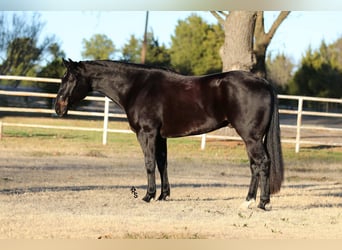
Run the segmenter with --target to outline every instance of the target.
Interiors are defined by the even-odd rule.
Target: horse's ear
[[[77,68],[78,65],[79,64],[73,61],[69,58],[68,60],[65,60],[63,57],[62,62],[63,60],[63,65],[68,69],[70,70],[73,69]]]
[[[69,61],[68,61],[63,58],[62,61],[64,66],[69,69],[70,67],[70,65],[72,61],[69,59]]]

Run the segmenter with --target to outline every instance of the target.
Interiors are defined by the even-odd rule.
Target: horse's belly
[[[191,119],[185,117],[182,119],[180,118],[176,118],[164,123],[163,124],[160,131],[163,137],[179,137],[192,135],[196,135],[210,132],[217,129],[228,125],[230,123],[225,120],[218,120],[214,118],[209,117],[204,119]]]

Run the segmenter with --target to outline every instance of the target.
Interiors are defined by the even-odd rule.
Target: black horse
[[[242,71],[233,71],[203,76],[184,76],[165,69],[136,64],[105,60],[75,62],[63,60],[67,71],[63,77],[56,99],[55,111],[60,116],[65,115],[70,107],[87,96],[89,91],[98,91],[111,99],[125,110],[130,127],[136,134],[144,155],[148,181],[147,192],[143,200],[147,202],[156,197],[155,168],[157,163],[161,178],[161,193],[158,200],[165,200],[170,194],[170,188],[167,171],[167,137],[179,137],[206,133],[228,125],[234,127],[245,143],[250,162],[251,174],[251,180],[247,197],[247,205],[256,199],[258,186],[260,181],[261,190],[259,208],[266,209],[266,205],[270,203],[270,195],[279,191],[283,180],[283,164],[281,146],[277,98],[271,85],[251,73]]]

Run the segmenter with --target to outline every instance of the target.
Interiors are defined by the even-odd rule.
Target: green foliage
[[[65,67],[64,67],[61,59],[65,57],[65,53],[61,50],[59,44],[55,43],[54,43],[49,46],[48,51],[52,58],[48,61],[46,65],[39,70],[37,74],[38,77],[57,78],[61,78],[63,75],[65,71]],[[57,93],[59,86],[59,84],[51,83],[41,83],[40,82],[39,87],[45,91],[43,92],[52,93]],[[49,99],[51,104],[52,104],[53,100]]]
[[[24,14],[20,16],[16,14],[12,14],[11,18],[5,13],[0,13],[0,20],[0,74],[10,75],[31,76],[35,75],[36,66],[40,64],[48,48],[54,41],[54,37],[49,37],[41,38],[40,33],[44,25],[40,22],[39,15],[33,14],[31,18],[29,18]],[[21,82],[15,81],[16,82],[11,81],[3,84],[7,84],[17,86]]]
[[[36,42],[33,38],[24,37],[22,38],[16,38],[8,44],[7,50],[6,57],[1,66],[1,72],[5,72],[5,74],[14,75],[30,75],[29,72],[32,74],[32,70],[39,59],[41,53],[41,49],[37,47]]]
[[[145,64],[157,66],[170,67],[170,56],[168,50],[164,44],[160,45],[158,40],[154,36],[153,32],[147,33],[147,50]],[[127,44],[126,43],[122,49],[122,56],[121,60],[128,62],[135,63],[141,63],[141,53],[143,41],[142,39],[138,39],[133,35],[131,35],[130,39]]]
[[[122,49],[122,56],[121,60],[126,61],[124,62],[139,63],[141,62],[141,41],[137,39],[134,35],[131,35],[130,39],[127,44],[124,45]]]
[[[171,67],[183,74],[193,74],[198,75],[216,72],[220,72],[222,68],[222,63],[219,55],[219,51],[224,39],[224,33],[220,25],[210,25],[204,22],[200,16],[192,15],[184,21],[179,21],[175,31],[175,35],[171,37],[172,44],[169,50],[164,44],[160,45],[158,39],[155,38],[152,32],[148,33],[147,38],[147,45],[146,64],[158,66]],[[142,39],[138,39],[132,34],[128,42],[122,49],[122,56],[121,60],[129,62],[137,63],[141,62]]]
[[[267,67],[267,78],[277,88],[279,93],[284,93],[292,95],[299,95],[325,97],[336,98],[341,98],[342,94],[342,38],[329,45],[322,41],[320,46],[317,50],[313,50],[309,47],[304,55],[298,68],[294,73],[292,73],[294,66],[290,60],[285,55],[281,54],[277,55],[273,60],[269,55],[266,61]]]
[[[306,54],[303,58],[300,66],[289,86],[289,93],[291,94],[313,96],[323,97],[340,98],[342,95],[342,67],[337,60],[338,56],[332,44],[329,48],[323,41],[320,47],[317,51],[312,51],[310,47],[306,52]]]
[[[200,75],[216,72],[220,72],[222,69],[222,63],[219,54],[219,50],[223,43],[224,37],[224,32],[220,25],[209,25],[200,17],[194,14],[183,21],[178,21],[178,24],[175,30],[175,34],[171,37],[172,43],[170,50],[171,59],[171,63],[174,68],[181,73],[191,75],[189,74]]]
[[[166,48],[164,44],[160,45],[159,44],[158,40],[154,38],[153,33],[150,40],[148,40],[147,49],[146,60],[146,64],[164,67],[169,67],[171,62],[171,60],[168,49]]]
[[[336,66],[340,69],[342,69],[342,37],[338,39],[328,47],[329,51],[330,54],[335,65]]]
[[[38,71],[37,76],[41,77],[60,78],[64,75],[65,68],[62,63],[62,58],[66,57],[65,56],[65,53],[61,50],[60,45],[57,43],[52,43],[48,48],[48,52],[51,56],[51,59],[47,61],[47,64]]]
[[[83,49],[82,54],[83,58],[86,58],[96,60],[105,59],[109,59],[113,56],[115,52],[115,48],[114,44],[110,38],[103,34],[94,34],[89,40],[83,39]]]

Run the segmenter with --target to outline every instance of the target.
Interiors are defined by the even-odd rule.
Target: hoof
[[[146,202],[151,202],[149,201],[154,200],[155,196],[155,193],[154,195],[146,194],[144,198],[142,200]]]
[[[255,203],[255,201],[256,200],[252,199],[248,201],[244,201],[240,206],[240,209],[247,210],[247,209],[251,209]]]
[[[269,203],[265,205],[265,211],[271,211],[272,209],[272,205]]]
[[[259,208],[265,211],[271,211],[272,209],[272,205],[270,203],[264,204],[260,203],[258,206],[258,208]]]
[[[168,193],[164,194],[161,194],[158,199],[158,201],[165,201],[169,200],[170,194]]]

